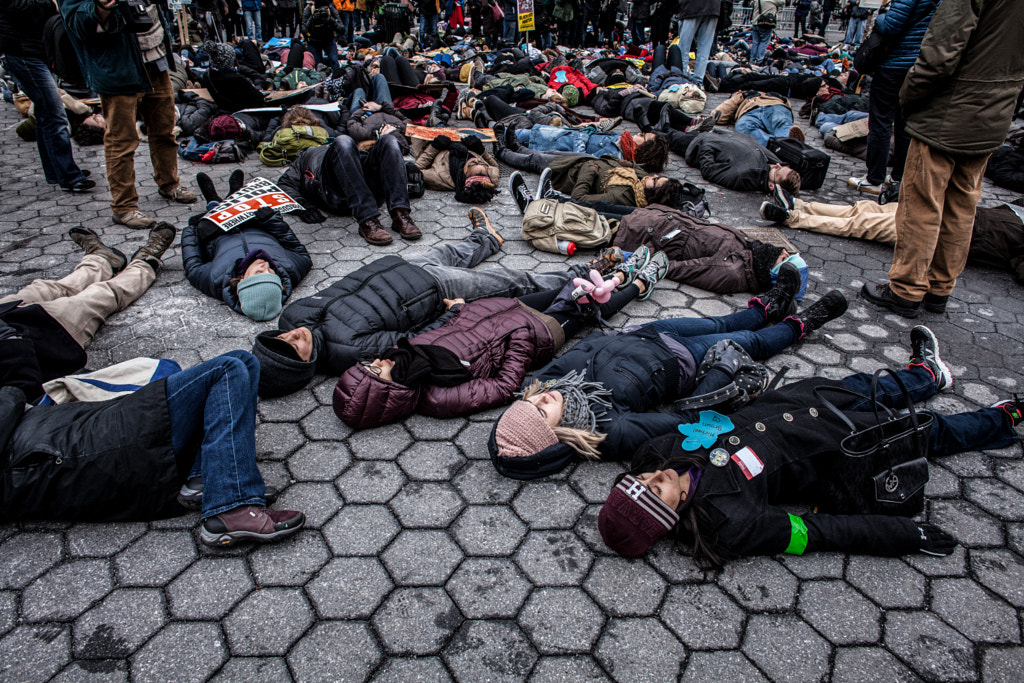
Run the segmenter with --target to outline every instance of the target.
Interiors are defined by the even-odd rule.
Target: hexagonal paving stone
[[[925,580],[923,576],[897,559],[859,556],[852,556],[849,561],[846,573],[846,580],[863,593],[882,609],[907,608],[918,608],[923,606],[925,597]]]
[[[306,586],[306,590],[318,613],[322,618],[333,619],[364,619],[369,618],[388,592],[393,588],[393,584],[385,570],[376,558],[357,558],[343,557],[336,558],[326,567]]]
[[[285,423],[263,423],[256,426],[256,438],[257,460],[283,460],[307,443],[307,439],[297,424]]]
[[[473,461],[463,468],[452,482],[460,494],[469,504],[497,504],[508,503],[520,488],[520,482],[500,475],[489,461]]]
[[[578,585],[588,570],[593,559],[592,554],[573,533],[562,531],[533,531],[529,535],[515,555],[516,562],[536,585]]]
[[[200,683],[206,680],[229,657],[219,626],[211,623],[172,623],[167,626],[132,657],[132,677],[138,680],[169,680]]]
[[[511,554],[519,544],[526,532],[526,527],[507,507],[474,505],[466,508],[452,527],[454,538],[466,553],[474,555],[500,556]]]
[[[393,424],[377,428],[360,430],[350,436],[348,442],[354,456],[361,460],[393,460],[414,441],[403,425]]]
[[[804,622],[793,616],[768,614],[750,616],[742,647],[742,651],[772,679],[782,681],[819,681],[827,670],[831,647]]]
[[[716,683],[720,681],[741,681],[753,683],[767,680],[743,655],[737,652],[693,652],[679,681],[687,683]]]
[[[465,616],[470,619],[514,618],[519,611],[531,588],[529,583],[515,564],[506,559],[468,558],[461,565],[446,585],[447,591]]]
[[[408,683],[412,681],[419,681],[437,683],[445,683],[453,680],[439,657],[430,657],[428,658],[389,658],[373,677],[374,683]]]
[[[22,625],[1,639],[0,644],[4,655],[0,660],[0,679],[12,681],[45,681],[62,669],[70,659],[70,629],[65,625],[51,624]]]
[[[196,562],[172,582],[166,589],[171,614],[175,617],[185,619],[220,619],[253,588],[253,582],[244,560],[240,558],[203,558]]]
[[[516,497],[512,504],[517,514],[534,529],[568,529],[574,526],[581,512],[586,505],[572,489],[567,482],[541,482],[523,488]]]
[[[582,683],[603,683],[610,680],[595,661],[589,657],[577,656],[568,657],[562,656],[553,656],[541,657],[535,666],[529,679],[530,683],[543,683],[549,681],[570,681]]]
[[[970,551],[970,562],[972,573],[979,582],[1001,596],[1017,609],[1024,608],[1024,561],[1018,556],[1008,551],[1000,549],[998,550]]]
[[[890,653],[879,647],[859,647],[857,648],[839,648],[836,654],[832,677],[833,683],[858,683],[869,680],[890,681],[897,683],[910,683],[921,680]]]
[[[24,533],[16,535],[0,545],[0,588],[22,588],[62,559],[63,551],[60,534],[30,533]]]
[[[293,455],[288,458],[287,465],[289,470],[294,478],[299,481],[321,481],[330,482],[337,478],[353,461],[344,443],[333,441],[313,442],[306,445]]]
[[[401,588],[392,592],[374,616],[372,622],[381,640],[388,652],[401,655],[424,655],[438,653],[463,620],[458,609],[441,588]]]
[[[458,516],[465,504],[449,483],[410,482],[391,500],[391,507],[404,528],[445,528]]]
[[[0,592],[0,637],[11,629],[16,623],[18,614],[17,595],[14,591],[8,592]]]
[[[317,402],[311,394],[306,392],[296,392],[288,396],[260,401],[257,407],[260,418],[264,422],[295,422],[300,420],[318,406]]]
[[[881,620],[881,611],[846,583],[841,581],[806,582],[801,588],[798,611],[801,616],[834,644],[841,645],[876,642],[880,636]]]
[[[512,621],[494,621],[490,622],[468,621],[461,626],[442,655],[458,681],[484,681],[507,682],[522,681],[535,663],[537,655],[523,634]]]
[[[279,585],[277,586],[303,585],[313,577],[329,560],[331,555],[320,534],[312,530],[304,530],[282,542],[264,545],[257,548],[248,556],[255,581],[262,586]]]
[[[654,618],[638,619],[613,619],[608,622],[597,645],[594,655],[614,679],[634,681],[638,683],[660,683],[664,681],[674,680],[678,677],[685,654],[685,649],[671,633]]]
[[[222,624],[233,655],[283,655],[306,630],[313,621],[314,616],[300,589],[291,588],[266,588],[252,593],[232,611]]]
[[[387,503],[400,490],[405,481],[405,477],[395,463],[372,461],[358,462],[336,481],[336,486],[348,504],[363,503]]]
[[[777,557],[791,572],[801,579],[842,578],[846,555],[839,553],[831,552],[815,552],[803,555],[792,555],[784,554]]]
[[[113,588],[109,562],[105,560],[82,560],[61,565],[39,578],[25,589],[22,594],[21,614],[26,621],[64,621],[74,619],[96,601],[105,596]]]
[[[129,665],[128,660],[88,660],[72,661],[58,674],[50,679],[50,683],[106,683],[126,683],[129,679]]]
[[[396,585],[443,585],[463,558],[463,553],[451,540],[444,531],[403,531],[380,557],[383,561]]]
[[[932,610],[961,633],[974,642],[1020,643],[1020,624],[1015,610],[1001,600],[993,597],[973,581],[966,579],[945,579],[932,582]]]
[[[717,585],[694,585],[674,586],[670,589],[664,606],[660,611],[662,620],[687,647],[695,649],[733,649],[739,646],[745,614]]]
[[[284,658],[244,657],[232,657],[211,680],[211,683],[250,683],[255,681],[268,682],[290,680],[290,674]]]
[[[989,547],[1005,545],[1005,540],[999,520],[983,512],[977,507],[965,501],[959,500],[932,500],[930,518],[931,522],[954,537],[958,542],[968,547]]]
[[[146,525],[142,523],[112,523],[110,524],[77,524],[67,531],[65,535],[69,552],[72,557],[108,557],[118,552],[146,531]]]
[[[518,621],[540,653],[547,654],[582,653],[589,651],[599,635],[604,622],[604,616],[594,602],[579,588],[541,588],[534,591],[520,613]]]
[[[318,624],[295,645],[288,657],[288,661],[297,681],[364,681],[381,660],[381,654],[366,623],[344,622],[323,622]]]
[[[302,430],[307,438],[315,441],[332,440],[340,440],[352,434],[352,428],[340,421],[331,406],[320,406],[311,411],[308,415],[299,422]]]
[[[279,509],[301,510],[306,516],[305,528],[311,529],[319,528],[332,517],[344,505],[335,487],[328,483],[296,483],[284,490],[274,507]]]
[[[613,558],[598,557],[595,561],[584,586],[587,591],[604,610],[616,616],[645,616],[653,613],[661,602],[666,586],[665,581],[654,571],[644,563],[617,557]]]
[[[105,659],[121,659],[130,655],[166,622],[163,593],[157,589],[140,589],[122,588],[117,589],[76,621],[74,627],[74,654],[76,659],[100,660]]]
[[[603,504],[611,489],[616,475],[623,471],[622,463],[608,462],[599,462],[587,461],[579,463],[570,476],[569,481],[572,486],[583,498],[585,502],[592,504]]]
[[[648,562],[672,583],[691,583],[702,582],[713,579],[714,574],[697,566],[692,557],[679,551],[675,545],[667,541],[660,541],[645,556]]]
[[[719,579],[719,584],[747,609],[755,611],[777,611],[790,609],[794,603],[797,589],[797,579],[778,562],[770,558],[756,557],[730,562],[724,569]]]
[[[885,646],[913,668],[916,673],[929,680],[954,681],[972,681],[976,679],[974,649],[971,643],[932,614],[921,612],[891,612],[886,615],[885,634]]]
[[[1010,683],[1019,679],[1020,673],[1024,668],[1024,649],[1017,648],[1009,649],[990,649],[984,654],[982,666],[983,680],[993,682]]]
[[[398,464],[410,479],[416,481],[451,481],[467,461],[455,445],[451,443],[421,441],[410,446],[398,459]]]
[[[453,419],[439,420],[420,415],[413,415],[405,421],[405,425],[416,441],[451,441],[466,424],[466,419]]]
[[[191,532],[183,531],[171,531],[167,532],[150,532],[131,545],[115,558],[118,585],[161,586],[169,582],[196,558],[195,540]]]
[[[376,556],[400,532],[400,526],[390,511],[385,505],[347,505],[323,528],[322,532],[333,553],[337,555],[361,555]]]

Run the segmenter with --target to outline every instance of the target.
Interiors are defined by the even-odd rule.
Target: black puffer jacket
[[[216,104],[200,97],[194,93],[181,90],[176,95],[176,99],[179,116],[178,124],[182,131],[183,136],[191,136],[205,123],[217,114],[218,108]]]
[[[686,150],[685,159],[689,166],[699,168],[702,176],[705,180],[729,189],[740,191],[767,191],[769,170],[772,165],[780,162],[778,157],[757,143],[755,139],[745,134],[722,131],[715,131],[698,135]]]
[[[329,179],[329,174],[323,169],[326,156],[333,145],[322,145],[302,151],[283,174],[278,178],[277,184],[305,208],[316,207],[336,215],[349,215],[351,210],[345,197],[337,192],[335,183]]]
[[[228,233],[222,233],[206,241],[201,240],[199,225],[201,217],[194,217],[182,232],[181,249],[185,274],[191,284],[209,296],[221,299],[237,312],[242,313],[236,292],[228,284],[236,275],[236,267],[246,254],[257,249],[265,250],[274,261],[275,272],[282,280],[282,303],[287,300],[293,290],[310,271],[313,263],[307,251],[278,212],[268,208],[261,208],[254,217]]]
[[[16,385],[33,401],[43,395],[42,383],[81,370],[87,362],[86,352],[63,327],[38,304],[19,306],[19,302],[8,302],[0,306],[0,386]]]
[[[353,272],[321,292],[289,304],[283,311],[278,323],[280,330],[285,331],[304,326],[311,330],[319,369],[325,373],[339,375],[362,358],[375,358],[402,339],[440,326],[454,313],[445,311],[444,296],[439,284],[427,271],[396,256],[385,256]]]

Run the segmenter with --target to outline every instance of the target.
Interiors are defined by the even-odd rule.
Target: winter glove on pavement
[[[472,152],[482,155],[485,151],[483,143],[481,139],[474,135],[467,135],[462,138],[463,144]]]
[[[433,139],[430,144],[440,150],[449,150],[452,144],[452,139],[444,135],[439,135]]]
[[[321,223],[325,221],[326,217],[321,211],[314,207],[310,207],[310,208],[300,211],[295,212],[298,217],[305,223]]]

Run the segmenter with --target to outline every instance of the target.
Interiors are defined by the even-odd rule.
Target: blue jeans
[[[852,110],[843,114],[818,114],[815,123],[823,137],[830,131],[840,125],[869,117],[867,112]]]
[[[381,73],[377,73],[371,79],[372,96],[368,100],[365,90],[361,88],[355,89],[351,95],[350,114],[360,109],[360,100],[370,101],[382,104],[385,103],[391,104],[393,101],[387,80]]]
[[[431,14],[421,13],[420,17],[419,34],[419,39],[421,47],[427,45],[426,38],[429,35],[437,35],[438,14],[436,12]]]
[[[866,19],[851,19],[848,26],[844,42],[852,45],[859,46],[862,41],[866,23]]]
[[[347,46],[353,42],[354,38],[354,31],[355,13],[351,11],[343,11],[339,12],[341,24],[340,36],[343,44]]]
[[[68,188],[86,177],[74,161],[68,128],[69,124],[53,74],[42,60],[7,54],[8,69],[35,106],[36,130],[36,142],[46,182]]]
[[[765,27],[752,26],[752,44],[750,50],[750,61],[755,62],[759,62],[763,60],[774,29]]]
[[[721,340],[733,339],[757,361],[773,357],[799,339],[798,325],[784,322],[763,329],[765,321],[763,309],[755,305],[743,310],[726,316],[714,318],[678,318],[659,320],[650,324],[659,332],[665,333],[684,346],[699,364],[709,349]]]
[[[793,113],[789,108],[783,105],[774,105],[758,107],[742,115],[736,122],[734,126],[735,131],[749,135],[755,138],[760,145],[766,146],[770,137],[786,137],[790,128],[793,124]]]
[[[244,20],[247,36],[258,43],[262,43],[261,12],[258,10],[252,11],[244,10]]]
[[[310,40],[308,44],[309,49],[312,53],[317,63],[326,64],[334,70],[338,70],[340,67],[338,60],[338,51],[336,41],[332,39],[329,43],[321,43]]]
[[[698,85],[702,85],[714,40],[718,20],[717,16],[683,19],[679,26],[679,44],[683,51],[687,54],[694,38],[696,37],[695,64],[692,74],[689,69],[689,59],[683,59],[683,72],[688,78],[692,76],[692,80]]]
[[[505,15],[503,22],[503,39],[507,42],[515,44],[518,38],[518,28],[517,3],[502,2]]]
[[[243,505],[265,505],[265,483],[256,465],[255,426],[259,364],[253,355],[244,351],[233,351],[166,378],[167,405],[170,418],[172,448],[176,456],[186,453],[196,452],[191,477],[201,473],[204,483],[201,518],[205,519]]]
[[[1005,413],[999,408],[986,408],[974,412],[949,415],[927,412],[933,417],[930,446],[930,457],[938,457],[968,451],[1003,448],[1014,444],[1019,440]],[[938,393],[933,378],[927,370],[918,367],[900,370],[896,373],[905,385],[913,402],[918,403]],[[895,381],[886,373],[879,378],[878,400],[884,405],[895,410],[903,410],[907,408],[906,402]],[[871,395],[872,374],[859,373],[841,380],[846,387],[867,397]],[[870,398],[865,398],[843,407],[847,411],[868,411],[872,409]]]

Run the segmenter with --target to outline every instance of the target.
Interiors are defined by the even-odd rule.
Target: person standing
[[[247,38],[262,43],[261,0],[241,0]]]
[[[801,37],[807,33],[807,22],[811,9],[811,0],[796,0],[794,7],[794,38]]]
[[[68,129],[69,124],[55,79],[46,62],[46,54],[43,43],[43,27],[48,17],[56,13],[56,8],[50,0],[1,0],[0,5],[0,52],[6,56],[9,73],[17,80],[20,88],[33,103],[36,122],[36,143],[46,182],[51,185],[57,184],[66,191],[80,193],[93,189],[96,184],[79,168],[74,159]]]
[[[820,35],[824,37],[828,29],[828,26],[835,8],[835,0],[823,0],[822,5],[822,17]]]
[[[695,62],[693,73],[690,72],[688,58],[683,59],[683,74],[698,85],[702,85],[706,71],[708,60],[715,41],[715,33],[721,9],[721,0],[681,0],[677,18],[679,22],[679,46],[687,57],[691,46],[696,37]]]
[[[867,174],[862,178],[850,177],[847,184],[870,194],[880,194],[889,160],[890,140],[895,132],[895,147],[893,157],[891,181],[896,184],[902,179],[910,139],[899,106],[899,91],[920,50],[922,42],[939,0],[893,0],[888,12],[881,14],[874,23],[873,31],[877,31],[891,43],[891,48],[872,78],[869,105],[869,129],[866,158]]]
[[[337,42],[335,37],[340,28],[340,17],[330,0],[314,0],[313,5],[307,5],[303,13],[302,26],[303,32],[307,36],[309,49],[315,57],[317,63],[326,64],[331,67],[333,71],[339,69]]]
[[[354,40],[354,31],[356,19],[355,12],[356,8],[354,0],[339,0],[336,4],[339,14],[341,27],[338,32],[340,43],[345,46],[351,45]]]
[[[871,11],[860,6],[860,0],[851,0],[850,13],[850,17],[844,40],[847,44],[855,47],[859,47],[863,39],[867,19],[870,15]]]
[[[900,102],[911,139],[896,217],[896,244],[888,283],[867,283],[862,289],[863,298],[907,318],[917,317],[922,301],[927,312],[942,313],[968,256],[976,207],[988,158],[1006,138],[1019,94],[1024,83],[1024,55],[1019,48],[1024,42],[1024,4],[1014,0],[944,0],[934,15],[917,58],[900,90]]]
[[[419,39],[421,48],[428,49],[432,48],[431,37],[437,36],[437,26],[439,19],[440,10],[438,0],[417,0],[417,6],[420,15],[419,34]]]
[[[759,63],[764,59],[770,39],[777,24],[778,13],[782,3],[781,0],[755,0],[754,9],[752,16],[752,44],[750,50],[750,62]]]
[[[177,166],[177,145],[173,131],[175,116],[174,94],[169,74],[176,66],[172,57],[171,38],[164,12],[156,5],[146,3],[144,15],[131,15],[114,0],[65,0],[61,7],[68,35],[77,55],[89,87],[100,95],[103,114],[107,125],[104,148],[107,178],[112,197],[113,222],[137,229],[151,228],[157,221],[140,211],[134,159],[140,141],[135,119],[141,118],[147,128],[150,155],[160,196],[181,203],[195,203],[198,197],[180,184]]]

